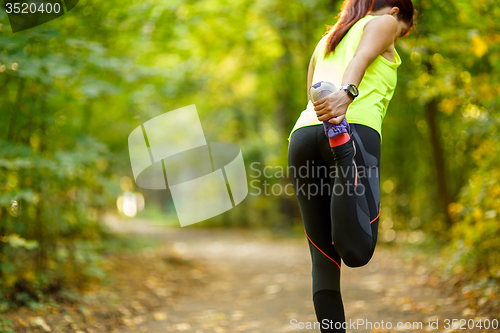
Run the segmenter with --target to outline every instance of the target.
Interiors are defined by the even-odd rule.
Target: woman
[[[306,110],[302,112],[290,136],[289,161],[292,179],[304,223],[312,258],[313,300],[316,313],[322,332],[345,332],[345,318],[340,289],[341,258],[348,267],[364,266],[371,258],[375,248],[380,212],[380,183],[379,178],[381,131],[382,122],[396,86],[397,78],[397,68],[402,62],[395,48],[397,39],[408,35],[413,26],[414,9],[411,0],[345,0],[337,24],[319,41],[310,63],[307,86],[322,81],[329,81],[341,89],[313,103],[309,101]],[[330,121],[340,134],[332,138],[326,138],[322,121]]]

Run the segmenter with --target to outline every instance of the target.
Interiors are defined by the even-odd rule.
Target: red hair
[[[410,30],[413,26],[414,8],[412,0],[344,0],[341,10],[339,14],[337,23],[333,26],[328,26],[327,33],[334,29],[331,35],[328,39],[325,54],[325,56],[334,51],[343,38],[354,24],[372,11],[376,11],[382,8],[389,7],[399,7],[398,20],[402,20],[410,24]]]

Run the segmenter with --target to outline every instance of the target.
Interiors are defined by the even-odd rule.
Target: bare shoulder
[[[397,19],[391,15],[381,15],[370,20],[366,23],[364,27],[364,31],[370,30],[377,33],[381,33],[396,32],[398,24]]]
[[[380,15],[368,21],[364,28],[360,43],[356,51],[357,55],[363,54],[372,62],[377,56],[382,55],[393,49],[395,38],[398,28],[398,22],[392,15]],[[395,57],[388,53],[387,58],[390,59]]]

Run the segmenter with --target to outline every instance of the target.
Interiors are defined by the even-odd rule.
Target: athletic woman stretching
[[[411,0],[345,0],[337,23],[318,43],[309,66],[307,87],[321,81],[329,81],[341,89],[313,103],[309,101],[306,110],[302,112],[290,135],[289,160],[292,180],[303,219],[312,259],[313,300],[317,317],[322,332],[345,332],[345,318],[340,289],[341,258],[349,267],[359,267],[369,262],[375,249],[380,212],[380,183],[379,178],[381,131],[382,121],[397,84],[397,69],[402,62],[395,48],[396,40],[409,34],[413,26],[414,7]],[[325,134],[322,121],[328,121],[336,126],[339,134],[329,140]]]

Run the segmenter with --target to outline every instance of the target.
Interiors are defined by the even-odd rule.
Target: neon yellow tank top
[[[393,96],[397,81],[397,69],[401,63],[400,55],[395,50],[395,62],[390,61],[380,55],[375,60],[367,69],[359,87],[359,95],[349,106],[345,117],[349,123],[360,124],[373,128],[382,136],[382,122],[385,116],[389,103]],[[358,46],[362,36],[364,27],[368,21],[377,16],[367,15],[354,24],[338,45],[333,53],[325,58],[325,48],[327,40],[331,32],[323,37],[317,45],[316,50],[316,61],[312,83],[323,81],[330,81],[338,88],[340,88],[343,75]],[[317,118],[312,102],[309,101],[306,108],[301,114],[290,134],[299,128],[307,126],[322,124]]]

